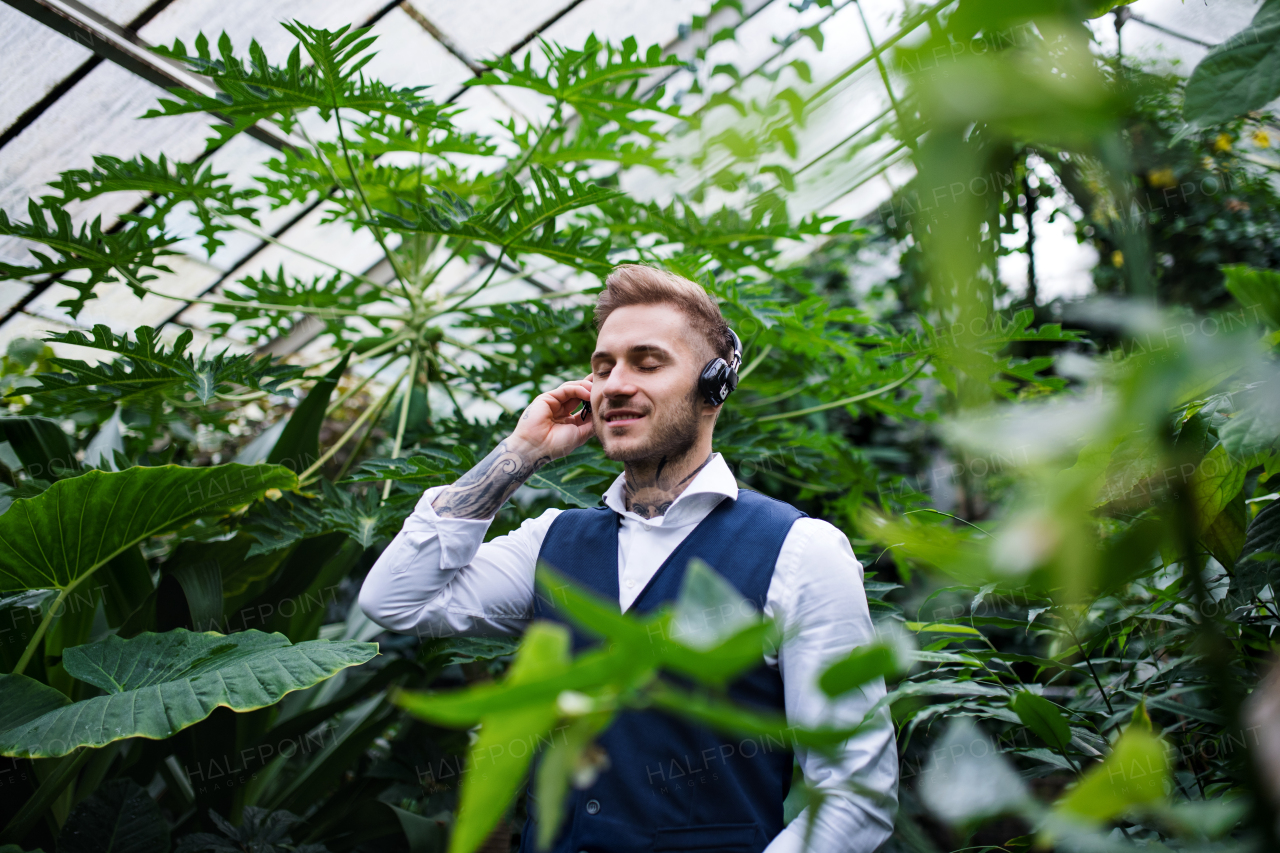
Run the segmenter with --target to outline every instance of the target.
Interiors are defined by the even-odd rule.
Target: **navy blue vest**
[[[792,780],[793,756],[789,743],[773,738],[732,737],[657,711],[622,711],[598,740],[609,758],[609,766],[589,789],[569,791],[563,828],[550,850],[554,853],[627,853],[710,850],[726,853],[759,853],[783,829],[783,804]],[[794,521],[805,515],[787,504],[741,489],[737,501],[726,498],[683,540],[635,601],[632,611],[644,614],[676,599],[688,562],[696,556],[720,573],[762,612],[780,548]],[[574,582],[613,602],[618,602],[618,514],[604,507],[563,511],[551,525],[538,557]],[[762,662],[728,686],[735,701],[778,713],[785,712],[782,677]],[[521,837],[521,853],[535,851],[535,790],[530,791],[530,818]],[[535,597],[534,618],[565,622],[543,597]],[[572,634],[575,653],[599,641],[575,629]]]

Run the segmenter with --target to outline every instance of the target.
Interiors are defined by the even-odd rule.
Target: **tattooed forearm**
[[[440,517],[483,519],[493,517],[497,511],[525,480],[551,460],[550,456],[534,457],[517,449],[507,441],[503,441],[487,456],[454,484],[442,491],[431,503]]]

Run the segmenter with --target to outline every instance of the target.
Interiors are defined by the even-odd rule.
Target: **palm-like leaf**
[[[30,222],[11,221],[4,211],[0,209],[0,236],[13,236],[43,245],[57,253],[56,259],[38,251],[31,252],[38,263],[33,267],[0,262],[0,277],[11,278],[58,275],[83,270],[88,274],[85,281],[62,280],[77,291],[77,295],[58,304],[67,309],[73,318],[81,312],[97,283],[118,281],[117,273],[121,273],[140,299],[146,294],[140,285],[157,277],[145,269],[172,272],[158,261],[160,257],[179,253],[166,247],[177,241],[176,237],[149,234],[149,226],[134,223],[117,232],[103,232],[100,216],[77,230],[66,210],[56,206],[42,206],[33,199],[28,202]],[[45,214],[53,221],[51,227]]]
[[[216,235],[234,228],[216,217],[239,215],[256,222],[256,210],[244,203],[259,193],[251,189],[237,190],[224,180],[227,175],[214,173],[211,166],[197,163],[171,162],[162,153],[156,161],[141,155],[129,160],[104,155],[94,156],[95,169],[67,170],[49,185],[61,193],[61,199],[46,198],[45,202],[56,201],[61,204],[72,201],[82,201],[112,192],[138,192],[151,194],[151,212],[148,218],[154,226],[162,228],[167,213],[182,201],[191,203],[202,226],[198,233],[203,237],[206,250],[211,256],[223,243]]]
[[[90,403],[100,404],[102,393],[109,394],[116,403],[143,395],[159,393],[192,393],[201,403],[207,403],[232,384],[263,390],[276,390],[281,382],[301,376],[301,368],[276,362],[272,357],[258,357],[250,354],[230,355],[225,351],[209,357],[187,353],[194,336],[190,330],[185,330],[168,350],[160,341],[156,330],[145,326],[135,329],[133,341],[126,335],[118,335],[100,323],[93,328],[91,337],[79,331],[50,335],[49,341],[92,348],[112,353],[117,359],[94,364],[72,359],[54,358],[49,362],[67,372],[36,374],[40,387],[25,386],[12,393],[51,398],[55,402],[51,405],[70,411]]]

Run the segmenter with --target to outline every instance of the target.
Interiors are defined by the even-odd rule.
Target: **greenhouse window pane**
[[[571,4],[574,0],[530,0],[514,3],[509,0],[470,0],[464,3],[453,0],[418,0],[413,4],[472,60],[489,58],[504,53]]]
[[[239,53],[247,50],[250,39],[257,39],[273,62],[283,63],[295,41],[280,23],[296,19],[309,26],[335,29],[348,24],[360,25],[385,5],[385,0],[273,0],[269,3],[258,0],[177,0],[139,31],[142,37],[153,43],[170,44],[176,37],[191,47],[197,32],[204,32],[213,42],[225,30]]]
[[[0,100],[0,131],[7,129],[25,112],[38,102],[92,55],[90,51],[7,5],[0,3],[0,80],[6,81],[5,94]]]

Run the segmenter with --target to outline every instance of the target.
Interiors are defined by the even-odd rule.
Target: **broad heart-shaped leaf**
[[[269,465],[247,466],[231,463],[204,469],[178,466],[134,467],[118,472],[93,471],[54,483],[48,490],[32,498],[17,500],[0,518],[0,593],[47,588],[69,590],[118,554],[145,538],[172,529],[193,517],[224,511],[260,498],[268,489],[296,489],[297,475],[283,467]]]
[[[5,699],[0,705],[0,732],[6,731],[29,722],[45,714],[70,704],[70,699],[60,691],[25,675],[0,674],[0,693]]]
[[[1214,48],[1195,68],[1185,88],[1184,115],[1189,122],[1205,126],[1223,123],[1262,107],[1280,95],[1280,1],[1266,0],[1258,11],[1248,27]]]
[[[219,705],[244,712],[273,704],[290,692],[310,687],[346,667],[362,664],[378,653],[376,643],[316,640],[291,645],[284,635],[250,630],[229,635],[174,630],[166,633],[144,633],[127,640],[112,635],[101,641],[67,649],[62,657],[65,670],[75,678],[101,688],[107,694],[55,709],[0,734],[0,754],[16,757],[59,757],[83,746],[98,747],[127,737],[167,738],[209,716]]]
[[[156,802],[137,782],[127,778],[110,780],[90,797],[78,805],[68,818],[58,838],[58,853],[168,853],[170,846],[170,830]]]
[[[478,739],[471,749],[459,799],[458,819],[450,841],[449,853],[471,853],[484,842],[522,784],[532,756],[559,716],[555,699],[495,711],[482,718]],[[529,628],[512,664],[506,683],[513,685],[537,682],[565,672],[569,668],[570,634],[566,626],[539,622]]]
[[[1020,720],[1048,745],[1059,752],[1065,751],[1071,739],[1071,733],[1067,722],[1055,705],[1042,697],[1027,691],[1019,691],[1010,698],[1010,707],[1018,716]]]

